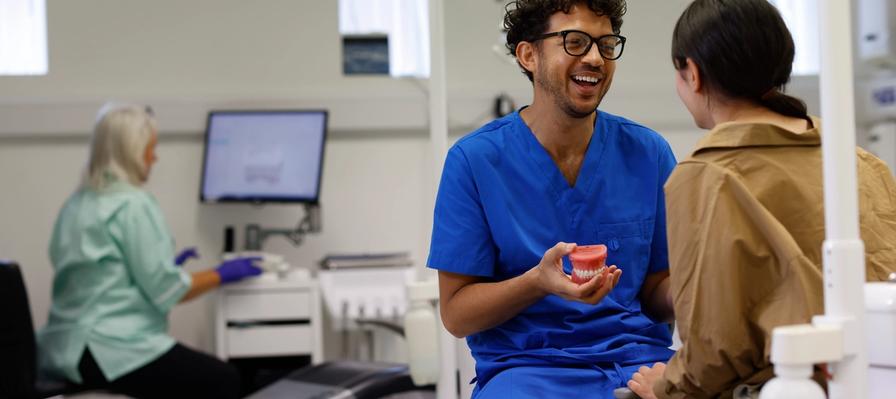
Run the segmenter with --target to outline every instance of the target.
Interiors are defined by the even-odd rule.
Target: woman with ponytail
[[[700,141],[691,156],[678,165],[665,185],[670,263],[670,294],[682,346],[668,363],[641,368],[627,384],[642,398],[751,397],[773,374],[770,354],[772,330],[778,326],[810,322],[812,316],[823,312],[822,243],[825,237],[820,120],[809,116],[804,102],[784,93],[794,56],[794,42],[778,11],[767,0],[696,0],[687,7],[674,29],[672,57],[678,94],[699,127],[710,130]],[[885,280],[896,265],[896,184],[887,165],[869,153],[857,147],[861,235],[866,249],[866,276],[869,281]]]

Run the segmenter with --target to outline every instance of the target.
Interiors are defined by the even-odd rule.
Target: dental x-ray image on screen
[[[213,111],[209,113],[205,139],[205,150],[200,197],[202,202],[297,202],[318,203],[327,124],[327,112],[322,110],[279,110],[275,111]]]

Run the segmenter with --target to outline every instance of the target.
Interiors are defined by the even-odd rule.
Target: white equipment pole
[[[429,83],[429,117],[430,137],[433,154],[434,178],[433,198],[441,176],[441,171],[447,151],[448,121],[447,114],[447,90],[445,56],[444,5],[443,0],[430,0],[430,26],[431,44],[430,48],[431,60],[431,69]]]
[[[864,246],[859,236],[855,109],[851,19],[851,2],[842,0],[820,0],[821,74],[822,140],[826,239],[823,244],[824,293],[825,314],[814,317],[811,325],[784,326],[773,329],[771,359],[774,364],[776,377],[767,383],[761,392],[760,399],[823,398],[825,393],[810,379],[813,364],[828,362],[833,379],[828,384],[828,394],[830,399],[856,399],[868,397],[868,359],[865,329],[865,263]]]
[[[429,6],[430,14],[430,37],[431,70],[429,82],[429,122],[431,147],[433,158],[433,175],[430,193],[434,203],[444,161],[447,151],[448,122],[447,113],[447,91],[445,57],[444,4],[443,0],[430,0]],[[457,399],[457,339],[450,335],[445,329],[440,327],[439,342],[440,359],[439,380],[437,384],[437,399]]]
[[[820,77],[821,94],[824,194],[826,237],[823,247],[823,255],[825,294],[825,315],[816,318],[815,324],[839,324],[843,331],[843,358],[831,364],[833,380],[829,382],[829,397],[838,399],[867,397],[867,350],[864,319],[864,285],[866,280],[864,246],[859,233],[855,111],[854,107],[853,36],[851,26],[851,2],[842,0],[821,0],[820,7],[821,72]]]

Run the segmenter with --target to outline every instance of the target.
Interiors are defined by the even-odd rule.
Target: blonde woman
[[[47,324],[38,334],[40,365],[44,371],[90,388],[100,388],[138,398],[179,397],[237,398],[240,392],[239,376],[233,367],[217,359],[181,345],[168,335],[167,314],[174,305],[198,296],[222,284],[262,273],[251,258],[241,258],[226,262],[213,269],[189,273],[176,266],[195,253],[188,251],[175,261],[173,242],[156,200],[140,188],[148,179],[156,159],[157,128],[151,109],[142,106],[109,104],[100,110],[92,137],[89,162],[84,182],[64,204],[58,216],[50,243],[49,254],[55,271],[51,308]]]

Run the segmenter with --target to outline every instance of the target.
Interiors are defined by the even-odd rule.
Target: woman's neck
[[[780,114],[760,105],[751,102],[743,101],[730,101],[723,104],[719,103],[715,104],[710,111],[713,127],[719,124],[728,122],[751,123],[760,123],[771,124],[796,133],[802,132],[810,128],[809,124],[806,119],[788,116]]]

